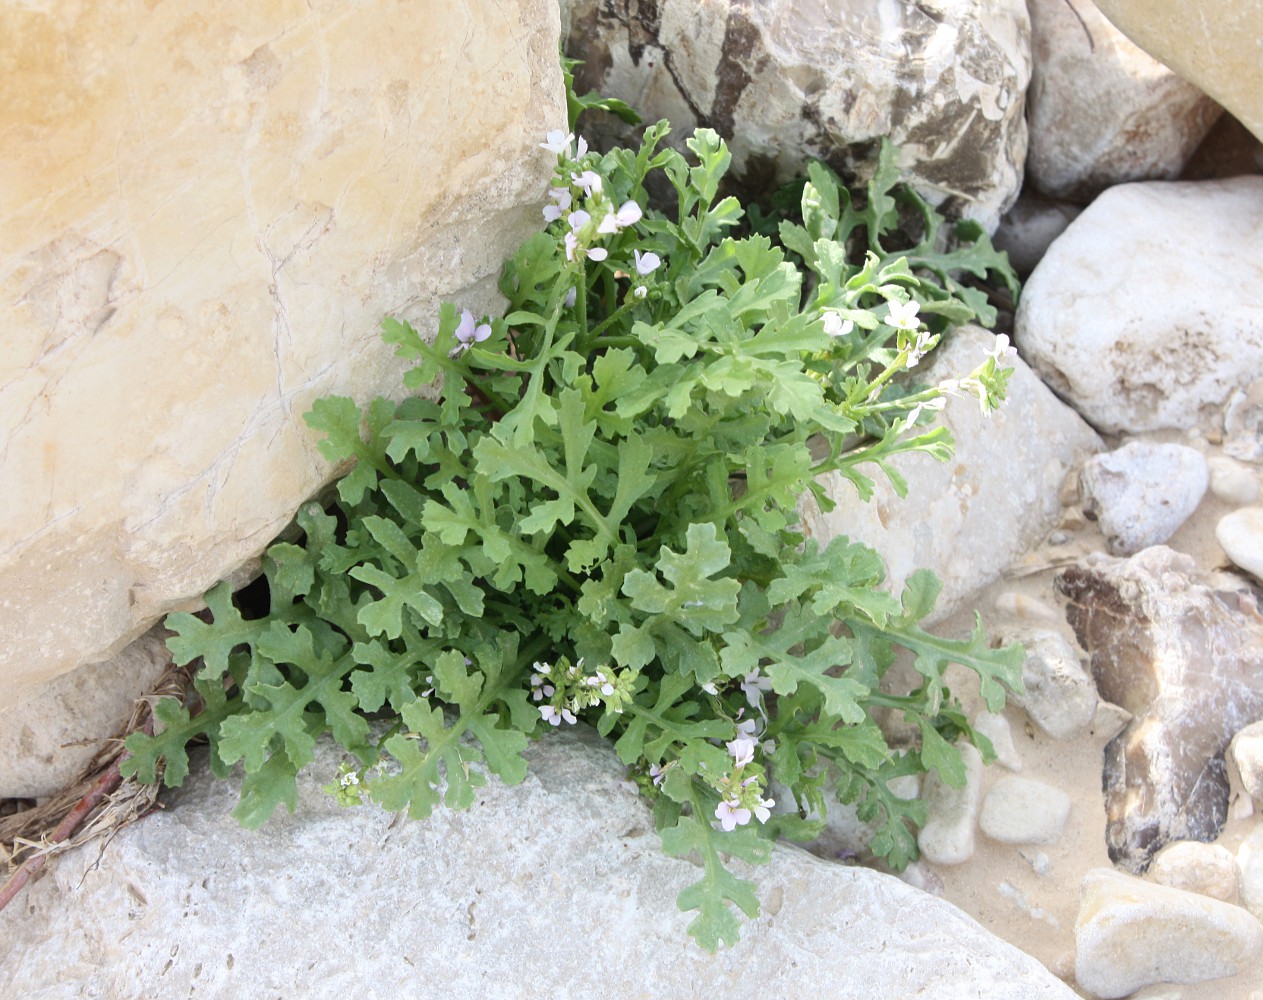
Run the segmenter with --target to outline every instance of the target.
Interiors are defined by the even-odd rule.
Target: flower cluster
[[[553,664],[536,660],[530,679],[531,696],[543,720],[556,727],[563,722],[573,725],[578,721],[578,713],[593,707],[606,708],[620,714],[632,701],[635,673],[628,669],[616,674],[612,667],[604,665],[590,672],[585,670],[583,657],[571,665],[565,656]]]
[[[761,823],[766,823],[776,800],[763,797],[766,778],[762,768],[754,762],[757,745],[756,740],[739,726],[737,736],[724,745],[733,761],[732,771],[716,785],[722,798],[715,810],[715,816],[724,831],[731,831],[750,822],[753,817]]]
[[[611,199],[600,174],[588,164],[588,145],[581,136],[574,147],[575,135],[558,131],[549,132],[541,147],[557,155],[558,163],[553,185],[548,192],[549,203],[542,209],[545,223],[564,222],[563,240],[567,262],[606,261],[610,255],[608,240],[641,221],[644,211],[635,200],[628,199],[618,205]],[[646,278],[662,264],[658,253],[634,249],[632,261],[637,278]],[[645,298],[649,290],[642,281],[634,287],[632,293],[636,298]],[[573,297],[567,297],[567,305],[573,305]]]

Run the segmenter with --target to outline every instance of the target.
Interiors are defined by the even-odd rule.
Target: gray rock
[[[724,0],[700,4],[690,0],[635,4],[574,0],[563,4],[563,24],[568,24],[567,53],[586,62],[578,71],[577,86],[630,100],[650,121],[668,117],[680,141],[698,126],[713,127],[730,141],[735,172],[763,189],[800,173],[811,156],[862,173],[880,137],[888,136],[901,147],[901,167],[912,184],[951,213],[976,218],[991,232],[1020,189],[1026,146],[1024,97],[1030,73],[1029,18],[1022,0],[999,0],[983,5],[962,0],[940,0],[931,7],[892,3],[878,11],[866,0],[839,0],[824,6],[814,0],[772,0],[755,4]]]
[[[0,915],[0,995],[8,997],[250,997],[285,995],[324,998],[408,996],[548,998],[564,995],[709,997],[757,986],[771,996],[903,997],[1073,1000],[1073,993],[1029,957],[986,932],[959,910],[878,872],[826,863],[793,848],[776,848],[769,865],[741,870],[755,879],[763,913],[743,926],[741,943],[712,957],[700,951],[684,933],[691,917],[676,909],[675,895],[702,871],[663,852],[649,814],[612,753],[588,733],[549,737],[530,751],[532,773],[514,789],[491,779],[468,812],[441,810],[425,821],[408,821],[372,807],[343,810],[317,790],[334,773],[339,756],[323,743],[314,766],[300,776],[298,812],[276,816],[260,831],[243,831],[230,816],[240,782],[213,782],[199,762],[188,784],[160,811],[114,837],[94,870],[83,876],[96,857],[95,846],[62,856],[55,870]]]
[[[1256,722],[1243,728],[1233,736],[1229,749],[1229,760],[1240,777],[1242,788],[1256,800],[1263,802],[1263,722]]]
[[[954,788],[941,781],[936,772],[932,772],[924,779],[922,793],[927,806],[927,822],[918,834],[918,845],[924,859],[934,864],[951,865],[964,863],[973,856],[976,844],[975,836],[984,768],[980,754],[972,745],[958,744],[965,765],[966,781],[962,788]]]
[[[1071,740],[1080,738],[1092,728],[1099,699],[1095,684],[1081,664],[1078,652],[1064,636],[1049,629],[1022,627],[1005,627],[995,631],[996,638],[1004,644],[1019,643],[1025,647],[1026,657],[1023,667],[1024,693],[1010,696],[1010,700],[1024,709],[1037,726],[1055,740]]]
[[[1263,507],[1249,507],[1237,510],[1224,516],[1216,523],[1215,536],[1225,553],[1232,562],[1259,580],[1263,582]]]
[[[1029,182],[1046,195],[1088,202],[1107,187],[1128,181],[1174,179],[1223,111],[1213,100],[1136,46],[1091,4],[1070,4],[1063,0],[1031,0],[1033,71],[1028,95],[1030,140],[1027,168]]]
[[[1165,543],[1197,508],[1209,485],[1209,471],[1205,460],[1198,450],[1178,444],[1133,441],[1111,452],[1092,456],[1085,462],[1080,479],[1087,516],[1098,521],[1110,552],[1115,555],[1132,555],[1144,548]]]
[[[1100,998],[1124,998],[1144,986],[1160,982],[1197,983],[1235,975],[1263,951],[1263,927],[1247,910],[1201,895],[1149,883],[1105,868],[1088,871],[1081,886],[1080,907],[1075,928],[1076,949],[1075,972],[1079,986]]]
[[[1186,841],[1181,841],[1167,845],[1155,857],[1149,873],[1152,880],[1169,887],[1197,893],[1227,902],[1234,902],[1237,896],[1237,878],[1236,863],[1232,853],[1220,845]]]
[[[129,719],[135,701],[151,689],[170,661],[165,648],[166,629],[158,625],[114,657],[102,663],[83,665],[44,684],[35,685],[9,705],[0,704],[0,798],[40,798],[52,795],[74,782],[107,740],[115,735]]]
[[[956,443],[955,457],[941,464],[922,454],[896,456],[890,464],[908,481],[908,497],[900,499],[883,475],[873,467],[862,469],[876,480],[873,498],[866,504],[858,499],[852,483],[833,473],[823,479],[825,490],[838,507],[822,515],[811,502],[802,509],[805,530],[824,540],[840,534],[867,543],[880,552],[886,564],[888,584],[896,594],[915,569],[931,568],[944,584],[932,621],[940,619],[965,603],[976,590],[997,579],[1056,526],[1063,514],[1058,495],[1063,480],[1085,457],[1101,448],[1100,438],[1071,410],[1055,398],[1019,357],[1010,357],[1005,363],[1014,367],[1005,404],[988,418],[972,398],[952,398],[942,416]],[[975,326],[957,329],[921,377],[927,383],[970,372],[994,346],[996,336]]]
[[[1081,207],[1067,202],[1048,199],[1030,191],[1024,191],[1002,219],[993,239],[993,246],[1008,253],[1010,262],[1019,275],[1025,278],[1034,270],[1052,243],[1080,213]]]
[[[1263,368],[1263,301],[1257,293],[1257,260],[1263,259],[1263,177],[1239,177],[1221,181],[1132,183],[1112,187],[1095,200],[1053,244],[1026,284],[1016,317],[1016,342],[1027,362],[1092,425],[1106,434],[1218,425],[1225,400]]]
[[[1134,713],[1126,729],[1106,746],[1103,782],[1108,823],[1106,837],[1111,861],[1134,872],[1144,872],[1156,851],[1172,840],[1214,841],[1226,820],[1229,792],[1224,754],[1234,733],[1263,716],[1263,619],[1242,609],[1232,592],[1224,596],[1195,581],[1193,559],[1158,545],[1125,560],[1096,556],[1058,573],[1054,586],[1068,598],[1067,617],[1089,657],[1100,696]]]
[[[1064,791],[1045,783],[1009,775],[998,779],[989,790],[984,800],[979,819],[980,828],[991,839],[1008,844],[1029,844],[1048,845],[1055,844],[1060,840],[1071,806],[1071,800]]]

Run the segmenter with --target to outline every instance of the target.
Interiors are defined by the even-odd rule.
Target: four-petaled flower
[[[550,189],[549,196],[554,203],[544,207],[543,216],[546,222],[556,221],[572,204],[572,196],[569,190],[565,188],[555,187]]]
[[[634,255],[635,265],[638,274],[642,276],[647,276],[659,267],[661,263],[661,258],[655,253],[651,251],[642,254],[639,250],[633,250]]]
[[[845,336],[853,331],[855,325],[852,320],[843,320],[839,313],[830,311],[825,313],[823,324],[824,332],[833,337]]]
[[[476,325],[472,313],[468,310],[463,310],[460,321],[454,334],[458,344],[451,352],[453,356],[469,348],[472,344],[484,341],[490,337],[493,328],[488,324],[480,324]]]
[[[740,736],[726,743],[726,747],[729,753],[733,758],[735,767],[741,767],[753,761],[755,745],[754,740],[744,736]]]
[[[740,685],[742,690],[745,694],[749,705],[754,708],[758,708],[761,702],[762,692],[770,690],[772,686],[771,680],[761,675],[759,671],[755,669],[746,674]]]
[[[716,817],[720,822],[724,831],[730,832],[738,826],[743,826],[749,823],[752,814],[750,810],[740,805],[739,799],[725,799],[718,804],[715,813]]]
[[[906,368],[910,369],[916,366],[924,356],[928,348],[933,335],[928,329],[919,333],[915,342],[910,351],[909,356],[906,362]]]
[[[570,143],[574,138],[573,133],[567,133],[560,130],[551,130],[546,135],[546,141],[540,144],[541,148],[558,155],[568,154],[570,147]]]
[[[888,314],[885,322],[893,328],[911,331],[917,330],[921,324],[918,317],[919,305],[914,299],[904,303],[893,301],[888,302]]]
[[[660,787],[665,779],[665,768],[656,764],[652,764],[649,768],[649,774],[655,787]]]
[[[576,724],[577,718],[569,708],[564,707],[559,710],[554,705],[542,705],[537,707],[544,721],[548,722],[555,727],[559,726],[563,720],[569,724]]]
[[[638,203],[629,199],[616,211],[612,211],[607,214],[598,227],[598,232],[604,234],[613,234],[618,232],[623,228],[634,224],[642,218],[642,211]]]
[[[602,181],[600,176],[592,170],[585,170],[579,173],[571,173],[571,179],[574,185],[583,188],[586,195],[591,198],[594,194],[600,194],[602,190]]]

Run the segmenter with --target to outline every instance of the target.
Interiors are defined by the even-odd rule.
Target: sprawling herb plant
[[[170,699],[157,706],[162,732],[128,738],[130,773],[179,786],[188,772],[187,742],[205,736],[216,774],[244,765],[239,820],[252,828],[295,799],[295,778],[326,731],[353,757],[328,788],[347,803],[369,799],[421,819],[439,805],[469,807],[489,771],[511,785],[525,778],[528,739],[583,719],[609,738],[650,799],[666,851],[701,858],[701,877],[679,894],[680,908],[699,911],[688,930],[707,949],[738,939],[736,908],[756,914],[754,887],[725,868],[724,857],[764,861],[773,837],[818,835],[830,796],[852,803],[878,827],[871,849],[898,869],[912,859],[923,805],[891,794],[889,780],[933,769],[950,784],[964,780],[956,739],[976,738],[943,681],[948,663],[972,668],[993,711],[1020,680],[1020,650],[991,650],[979,626],[967,640],[940,639],[919,627],[939,589],[930,573],[914,574],[899,599],[883,589],[883,563],[870,547],[839,537],[821,547],[798,529],[803,499],[831,508],[819,477],[841,474],[867,499],[874,466],[904,489],[890,458],[913,451],[944,459],[951,445],[945,428],[929,426],[946,392],[972,393],[986,411],[1003,398],[1008,373],[999,350],[966,378],[924,387],[910,370],[954,323],[995,320],[983,294],[957,280],[963,273],[1013,280],[1006,261],[972,223],[957,225],[953,250],[941,249],[938,214],[898,182],[891,149],[885,146],[866,196],[855,201],[824,166],[811,165],[799,216],[769,235],[732,238],[744,209],[718,190],[731,158],[715,132],[699,129],[687,143],[693,158],[661,146],[667,124],[648,127],[641,147],[598,154],[558,132],[543,145],[558,157],[543,230],[526,241],[503,272],[504,315],[482,323],[446,304],[432,343],[403,321],[385,320],[385,336],[413,366],[405,382],[415,389],[443,380],[437,398],[377,399],[363,411],[350,398],[323,398],[307,416],[329,461],[355,460],[331,504],[308,503],[296,518],[302,534],[270,546],[265,559],[270,613],[247,621],[224,583],[207,594],[209,615],[172,614],[170,647],[181,664],[199,658],[197,715]],[[869,713],[878,705],[902,712],[920,738],[893,751]],[[880,689],[899,646],[911,652],[920,686],[903,695]],[[645,182],[661,171],[677,199],[669,213],[646,210]],[[394,722],[376,741],[367,717],[382,712]]]

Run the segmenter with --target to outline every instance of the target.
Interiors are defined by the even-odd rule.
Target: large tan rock
[[[1263,140],[1263,0],[1095,0],[1101,11],[1138,45],[1213,97]]]
[[[259,552],[330,473],[301,417],[315,398],[335,392],[363,399],[400,388],[401,368],[376,332],[383,313],[403,315],[425,329],[446,297],[479,312],[492,306],[500,262],[533,227],[554,160],[537,142],[566,119],[557,58],[560,15],[549,0],[486,0],[414,4],[231,0],[211,6],[183,0],[142,7],[110,0],[37,0],[0,8],[0,235],[0,584],[0,707],[25,687],[114,652],[171,607],[195,601],[204,589]]]

